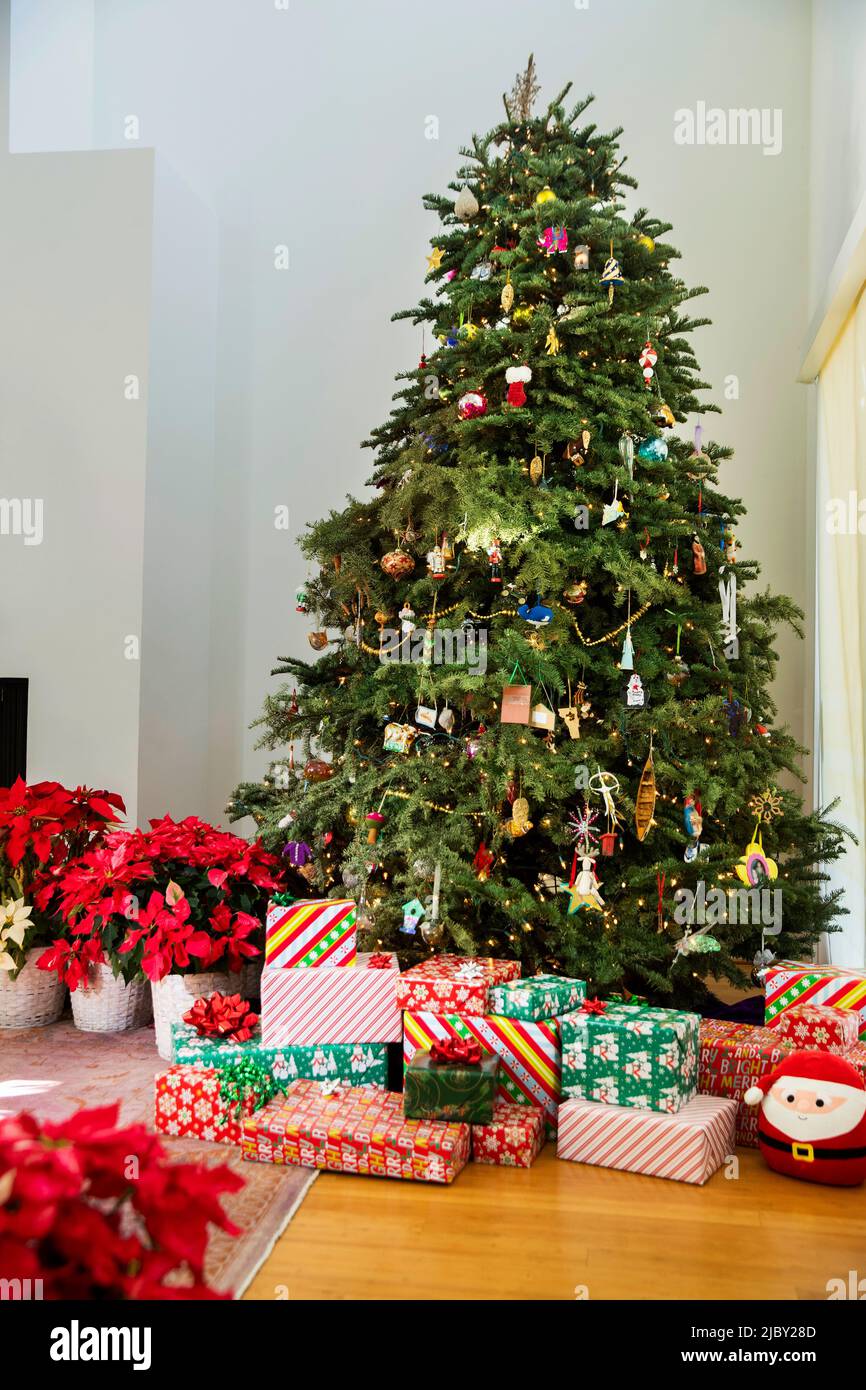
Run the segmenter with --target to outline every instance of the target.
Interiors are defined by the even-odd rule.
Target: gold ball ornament
[[[531,483],[537,486],[541,480],[543,473],[543,460],[536,454],[532,459],[529,466],[529,474]]]
[[[655,251],[655,243],[652,237],[646,234],[643,234],[638,237],[638,244],[643,247],[651,253]]]
[[[415,567],[415,561],[412,556],[400,548],[388,553],[381,558],[380,563],[381,568],[387,576],[393,579],[400,579],[412,573]]]
[[[504,313],[510,313],[514,302],[514,289],[509,280],[503,287],[501,294],[500,302],[501,308]]]
[[[324,649],[328,644],[327,632],[323,630],[319,630],[308,633],[308,641],[313,650],[320,651]]]
[[[557,199],[557,194],[551,189],[549,185],[546,185],[537,195],[535,200],[536,204],[544,204]]]

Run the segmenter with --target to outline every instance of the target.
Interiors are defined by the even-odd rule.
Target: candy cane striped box
[[[398,1042],[402,1037],[402,1016],[396,1001],[396,984],[399,977],[397,955],[389,954],[387,968],[374,968],[369,962],[383,959],[382,955],[359,954],[353,969],[288,969],[267,965],[263,968],[261,982],[261,1016],[262,1046],[267,1047],[308,1044],[365,1043]]]
[[[866,1039],[866,971],[790,961],[780,961],[768,968],[765,983],[765,1023],[773,1028],[777,1026],[784,1011],[794,1005],[819,1004],[856,1011],[859,1016],[859,1037]]]
[[[269,902],[266,918],[265,949],[265,965],[286,968],[306,966],[331,967],[354,965],[357,957],[356,932],[356,903],[351,900],[300,900],[286,906]]]
[[[554,1019],[533,1022],[505,1017],[406,1011],[403,1016],[404,1030],[404,1065],[408,1066],[416,1051],[428,1048],[438,1040],[454,1037],[476,1039],[485,1053],[499,1055],[500,1061],[498,1095],[502,1100],[538,1106],[544,1110],[549,1134],[555,1134],[561,1089],[561,1049],[559,1021]]]
[[[559,1108],[558,1158],[701,1185],[722,1166],[726,1157],[734,1152],[737,1103],[730,1099],[697,1095],[674,1113],[638,1110],[575,1098],[563,1102]]]

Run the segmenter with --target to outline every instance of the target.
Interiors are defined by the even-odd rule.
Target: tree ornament
[[[429,920],[421,923],[420,931],[422,937],[427,945],[431,946],[435,946],[441,943],[444,933],[444,928],[442,922]]]
[[[698,536],[694,535],[692,541],[693,565],[693,571],[696,576],[707,574],[707,566],[704,548]]]
[[[633,481],[634,473],[634,460],[635,452],[633,436],[627,431],[622,433],[618,442],[618,450],[622,461],[628,472],[629,479]]]
[[[470,734],[465,741],[465,750],[467,758],[471,761],[478,755],[483,745],[482,740],[486,729],[483,724],[479,724],[478,730],[474,734]]]
[[[381,811],[375,809],[370,811],[366,814],[365,819],[368,828],[367,839],[368,844],[372,845],[376,844],[380,830],[385,820],[385,818]]]
[[[483,840],[479,845],[478,849],[472,861],[474,870],[479,881],[486,882],[489,878],[490,871],[495,862],[495,856],[486,846]]]
[[[532,372],[528,365],[523,365],[507,368],[505,375],[508,388],[506,399],[506,405],[512,408],[520,408],[525,406],[527,400],[525,386],[532,379]]]
[[[653,409],[651,417],[654,423],[660,428],[672,428],[676,423],[674,415],[669,406],[664,402],[659,402]]]
[[[615,480],[612,500],[604,505],[602,516],[602,525],[605,526],[617,522],[622,518],[627,519],[622,502],[618,498],[618,481]]]
[[[462,420],[474,418],[484,415],[487,410],[487,399],[482,393],[475,391],[470,391],[460,397],[457,404],[458,417]]]
[[[500,706],[500,722],[506,724],[529,724],[531,709],[532,686],[528,684],[506,684],[503,688]],[[512,673],[512,680],[519,668],[519,663]]]
[[[544,471],[543,461],[537,453],[532,459],[529,466],[529,475],[531,483],[536,486],[541,482]]]
[[[553,711],[542,702],[538,702],[531,708],[529,723],[530,727],[550,732],[554,730],[556,717]]]
[[[720,942],[708,933],[708,927],[704,926],[693,932],[688,932],[676,943],[675,948],[677,956],[684,956],[694,954],[704,954],[717,952],[721,950]]]
[[[592,856],[586,855],[581,860],[581,871],[573,883],[563,890],[569,893],[568,915],[572,915],[584,907],[590,910],[604,910],[605,904],[600,894],[598,883],[594,871],[594,862]]]
[[[584,602],[588,589],[588,583],[584,580],[571,582],[563,592],[563,597],[568,604],[572,606],[578,606]]]
[[[553,611],[548,607],[542,604],[540,595],[536,595],[536,602],[532,606],[526,601],[518,605],[517,615],[531,626],[537,628],[548,625],[553,619]]]
[[[634,649],[631,635],[630,626],[627,626],[619,665],[621,670],[633,671],[634,667]]]
[[[415,568],[415,561],[412,556],[405,552],[401,547],[384,555],[380,560],[380,567],[389,578],[395,579],[401,579],[412,573]]]
[[[501,570],[502,562],[502,554],[500,542],[498,538],[493,538],[487,548],[487,553],[490,569],[490,582],[494,584],[501,584],[502,580]]]
[[[584,802],[583,811],[579,810],[570,814],[568,824],[568,832],[575,842],[576,850],[585,854],[590,854],[599,837],[595,827],[598,817],[598,812],[590,809]]]
[[[478,214],[480,206],[477,199],[468,186],[464,185],[457,197],[454,204],[454,213],[461,221],[468,222]]]
[[[597,766],[596,773],[589,778],[588,787],[593,793],[601,797],[604,810],[608,820],[608,826],[609,830],[615,830],[619,822],[619,816],[615,806],[614,794],[619,792],[619,779],[612,773],[601,769]]]
[[[664,440],[659,435],[643,440],[638,448],[638,454],[641,459],[651,462],[661,462],[666,460],[668,456],[668,447]]]
[[[743,854],[734,866],[737,877],[748,887],[763,887],[778,876],[778,865],[764,853],[762,842],[762,833],[759,828],[760,822],[756,822],[752,837]]]
[[[407,600],[399,611],[398,616],[401,622],[401,633],[405,636],[411,635],[416,626],[414,620],[416,615]]]
[[[329,780],[334,776],[333,766],[320,758],[312,757],[304,764],[303,775],[307,782],[317,783]]]
[[[308,634],[308,641],[310,646],[317,651],[323,650],[328,644],[327,632],[323,630],[317,630]]]
[[[657,793],[656,788],[651,738],[649,754],[640,779],[635,800],[635,812],[636,834],[639,841],[644,841],[652,823]]]
[[[641,234],[637,239],[639,244],[651,253],[655,250],[655,242],[652,237],[647,234]]]
[[[666,675],[666,679],[672,686],[679,687],[690,677],[690,669],[680,654],[680,647],[682,628],[681,624],[677,624],[676,644],[674,666]]]
[[[444,249],[439,247],[434,247],[427,259],[427,273],[428,275],[440,269],[445,255]]]
[[[417,729],[408,723],[389,722],[384,729],[383,750],[405,754],[409,752],[417,736]]]
[[[763,791],[752,796],[748,801],[748,805],[758,820],[768,825],[774,818],[783,815],[782,802],[782,797],[777,787],[769,786]]]
[[[476,264],[470,273],[470,279],[481,283],[485,283],[491,279],[495,268],[492,262],[487,259]]]
[[[307,613],[309,600],[307,590],[305,585],[300,585],[296,591],[295,600],[295,611],[301,613]]]
[[[699,840],[703,829],[702,810],[701,803],[694,794],[690,794],[684,798],[684,823],[686,834],[695,840]]]
[[[611,239],[609,257],[606,261],[600,279],[600,284],[608,286],[608,297],[609,305],[612,305],[614,296],[614,286],[623,284],[624,280],[619,262],[613,255],[613,244]]]
[[[437,542],[426,555],[427,570],[430,577],[438,580],[444,578],[446,573],[446,561],[443,549]]]
[[[418,926],[425,915],[426,910],[424,905],[417,897],[402,905],[403,920],[400,929],[401,933],[408,935],[415,935]]]
[[[568,247],[568,234],[565,226],[547,226],[537,240],[538,248],[546,252],[547,256],[567,251]]]
[[[292,867],[301,868],[311,860],[313,852],[310,846],[302,841],[289,841],[282,851],[282,856],[287,858]]]
[[[539,192],[536,196],[535,201],[537,206],[557,199],[557,194],[546,184]]]
[[[590,269],[590,247],[584,243],[575,247],[573,260],[574,268],[579,271],[584,271]]]
[[[656,351],[653,347],[651,342],[648,338],[639,356],[639,364],[642,370],[645,386],[648,391],[651,387],[651,382],[654,375],[654,368],[658,359],[658,355]]]
[[[589,701],[585,699],[586,686],[583,682],[579,682],[573,701],[570,680],[568,686],[568,705],[558,708],[558,713],[568,731],[570,737],[574,740],[580,740],[580,717],[588,715],[590,708]]]
[[[712,467],[712,461],[709,455],[702,450],[702,425],[696,425],[694,432],[694,444],[693,451],[688,460],[690,466],[699,465],[698,474],[689,473],[689,477],[694,477]]]
[[[558,355],[561,350],[561,341],[552,324],[548,330],[545,342],[546,354],[553,356]]]
[[[507,314],[511,311],[514,301],[514,288],[510,281],[510,272],[507,272],[505,285],[503,286],[500,298],[500,305],[503,313]]]
[[[511,811],[511,818],[506,825],[506,829],[513,838],[520,838],[526,834],[534,827],[529,818],[529,803],[522,795],[513,801]]]

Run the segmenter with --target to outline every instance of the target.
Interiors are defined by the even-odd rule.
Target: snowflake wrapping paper
[[[351,900],[322,899],[318,900],[300,900],[287,906],[269,903],[266,916],[265,951],[265,965],[286,968],[309,967],[328,968],[354,966],[357,956],[356,931],[356,903]]]
[[[260,1028],[256,1028],[251,1039],[243,1043],[234,1043],[221,1039],[200,1037],[192,1026],[181,1023],[172,1026],[172,1062],[223,1069],[231,1066],[241,1058],[250,1059],[269,1071],[280,1086],[297,1079],[309,1079],[355,1086],[370,1085],[382,1089],[387,1089],[387,1045],[382,1043],[362,1043],[295,1045],[267,1048],[262,1044]]]
[[[698,1093],[731,1099],[737,1103],[736,1144],[757,1148],[759,1107],[746,1105],[742,1098],[747,1089],[775,1068],[791,1049],[776,1029],[722,1020],[702,1019],[700,1023],[700,1048],[698,1074]]]
[[[856,1011],[859,1016],[859,1035],[866,1040],[866,971],[790,961],[785,960],[769,966],[765,980],[765,1023],[776,1028],[786,1009],[803,1004],[823,1004]]]
[[[475,1124],[471,1126],[472,1160],[482,1164],[529,1168],[546,1143],[545,1115],[541,1109],[533,1106],[516,1104],[499,1100],[495,1105],[491,1122],[483,1125]]]
[[[559,1101],[561,1097],[561,1051],[559,1022],[553,1019],[530,1022],[501,1017],[464,1014],[440,1014],[426,1011],[404,1013],[404,1064],[407,1068],[418,1049],[429,1049],[433,1043],[453,1037],[476,1040],[484,1052],[498,1056],[500,1060],[498,1095],[500,1099],[540,1107],[545,1112],[548,1134],[555,1134]]]
[[[468,957],[442,955],[433,957],[403,972],[397,987],[398,1006],[404,1010],[428,1010],[440,1013],[484,1014],[488,1012],[488,992],[491,986],[518,978],[521,972],[520,962],[484,957]]]
[[[586,985],[584,981],[553,975],[539,975],[510,981],[492,986],[488,993],[488,1008],[491,1014],[531,1021],[559,1017],[580,1007],[586,996]]]
[[[574,1012],[561,1019],[562,1053],[562,1090],[565,1097],[581,1097],[596,1102],[673,1114],[696,1094],[700,1017],[682,1011],[611,1002],[604,1013]]]
[[[561,1106],[557,1158],[701,1185],[720,1168],[733,1149],[737,1105],[734,1101],[710,1096],[695,1096],[674,1115],[577,1099],[565,1100]]]
[[[860,1016],[854,1009],[845,1009],[832,1006],[812,1003],[793,1005],[787,1008],[781,1013],[774,1031],[798,1049],[825,1051],[845,1056],[858,1040]]]
[[[401,1095],[364,1089],[339,1090],[330,1094],[316,1082],[301,1080],[293,1083],[284,1094],[245,1120],[241,1153],[244,1160],[297,1165],[340,1172],[443,1184],[450,1184],[469,1159],[470,1126],[451,1122],[405,1119]]]
[[[261,976],[262,1043],[269,1048],[296,1045],[366,1042],[400,1042],[402,1035],[402,1016],[395,996],[400,975],[396,954],[390,954],[388,968],[377,968],[370,963],[382,955],[358,954],[356,965],[349,969],[287,969],[265,965]]]
[[[220,1093],[222,1074],[193,1066],[174,1065],[155,1077],[155,1129],[173,1137],[197,1138],[204,1141],[240,1144],[242,1136],[241,1122],[243,1117],[231,1114]],[[244,1114],[251,1114],[256,1099],[250,1094],[244,1102]]]

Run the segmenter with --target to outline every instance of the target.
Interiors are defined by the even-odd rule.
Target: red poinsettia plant
[[[50,892],[39,892],[50,888],[56,874],[90,847],[98,845],[109,830],[121,821],[126,812],[122,798],[118,794],[81,787],[69,789],[56,782],[42,782],[28,785],[19,777],[10,788],[0,788],[0,968],[14,977],[25,963],[27,949],[46,944],[53,935]],[[35,901],[40,894],[41,908]]]
[[[282,887],[285,873],[278,859],[266,852],[258,841],[251,843],[191,816],[177,823],[168,816],[150,822],[150,829],[115,832],[56,876],[45,890],[45,898],[55,902],[67,929],[39,963],[41,969],[54,970],[74,990],[85,978],[92,962],[106,962],[127,981],[142,975],[155,982],[172,973],[198,973],[216,968],[238,971],[245,962],[261,954],[264,916],[269,895]]]
[[[232,1235],[239,1233],[222,1208],[220,1197],[243,1188],[243,1179],[225,1165],[170,1162],[160,1141],[141,1124],[117,1129],[118,1105],[78,1111],[62,1123],[42,1123],[27,1112],[0,1119],[0,1267],[6,1280],[35,1280],[45,1299],[194,1299],[222,1297],[205,1284],[203,1269],[210,1222]]]

